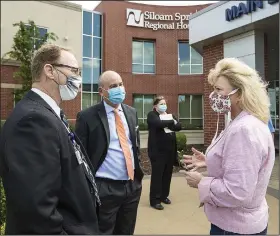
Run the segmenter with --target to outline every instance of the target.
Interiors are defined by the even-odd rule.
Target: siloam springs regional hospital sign
[[[131,26],[138,27],[147,28],[155,30],[155,31],[160,29],[165,30],[172,30],[176,29],[181,30],[188,29],[188,22],[189,18],[193,13],[188,14],[184,14],[178,13],[165,15],[163,14],[156,14],[155,12],[151,12],[147,11],[143,12],[140,10],[131,9],[127,8],[126,11],[127,26]]]

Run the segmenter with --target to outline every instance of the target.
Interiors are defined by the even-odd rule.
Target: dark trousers
[[[210,236],[211,235],[245,235],[243,234],[239,234],[231,232],[226,231],[213,224],[211,224]],[[253,235],[266,235],[267,233],[267,226],[262,232],[254,234],[250,234]]]
[[[169,195],[170,191],[170,187],[172,175],[174,161],[172,157],[172,155],[167,155],[162,158],[162,159],[159,157],[155,158],[151,158],[151,162],[152,170],[150,188],[150,205],[160,204],[162,200],[166,199]]]
[[[112,180],[101,178],[96,178],[97,186],[99,190],[101,205],[98,210],[98,219],[100,234],[113,235],[133,235],[135,228],[138,206],[140,199],[142,188],[141,184],[138,180],[130,181],[124,181]]]

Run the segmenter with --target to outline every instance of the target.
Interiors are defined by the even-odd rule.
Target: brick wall
[[[209,5],[205,5],[177,7],[148,5],[121,1],[102,1],[95,10],[103,13],[104,18],[103,39],[103,70],[113,70],[119,73],[122,77],[127,93],[126,104],[132,105],[133,101],[133,94],[153,94],[165,96],[168,101],[169,111],[177,115],[178,113],[178,94],[203,94],[203,75],[194,75],[182,76],[178,75],[178,40],[184,40],[188,41],[189,35],[188,30],[160,30],[154,31],[151,29],[127,26],[126,17],[126,8],[136,9],[138,10],[154,12],[158,14],[173,14],[176,12],[183,14],[193,13]],[[155,41],[156,67],[156,71],[155,75],[132,74],[132,43],[133,39],[143,39]]]
[[[217,113],[214,112],[211,108],[209,104],[209,96],[213,89],[208,83],[207,79],[210,69],[213,68],[218,61],[224,58],[223,51],[223,43],[222,41],[220,42],[216,42],[203,48],[204,74],[204,79],[205,77],[204,84],[204,145],[207,145],[206,146],[210,144],[215,134],[216,129],[217,117],[218,119]],[[220,115],[219,132],[224,128],[224,115]]]

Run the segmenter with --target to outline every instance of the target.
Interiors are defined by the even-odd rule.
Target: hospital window
[[[145,41],[133,40],[132,45],[132,73],[137,74],[155,74],[155,43],[151,41]]]
[[[195,49],[190,46],[188,42],[179,42],[178,45],[178,74],[181,75],[201,74],[203,74],[203,58],[200,53],[198,53]]]
[[[98,83],[99,77],[102,72],[102,15],[91,11],[83,11],[83,30],[82,41],[83,45],[82,48],[83,53],[82,76],[82,109],[92,106],[96,104],[102,100],[98,92]]]
[[[133,97],[133,106],[136,110],[137,111],[138,121],[139,125],[144,124],[146,124],[147,120],[147,114],[151,111],[153,110],[153,103],[155,96],[156,95],[149,95],[139,94],[135,94]]]
[[[178,116],[184,130],[202,130],[203,128],[203,116],[203,96],[201,95],[179,95],[178,100],[179,109],[179,114]]]

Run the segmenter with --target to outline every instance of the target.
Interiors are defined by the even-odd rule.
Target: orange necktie
[[[124,127],[121,118],[118,113],[118,110],[116,109],[114,110],[115,116],[116,126],[117,132],[119,139],[121,147],[123,151],[125,157],[127,170],[129,178],[132,180],[134,180],[134,171],[133,167],[131,154],[129,148],[128,141],[126,136]]]

